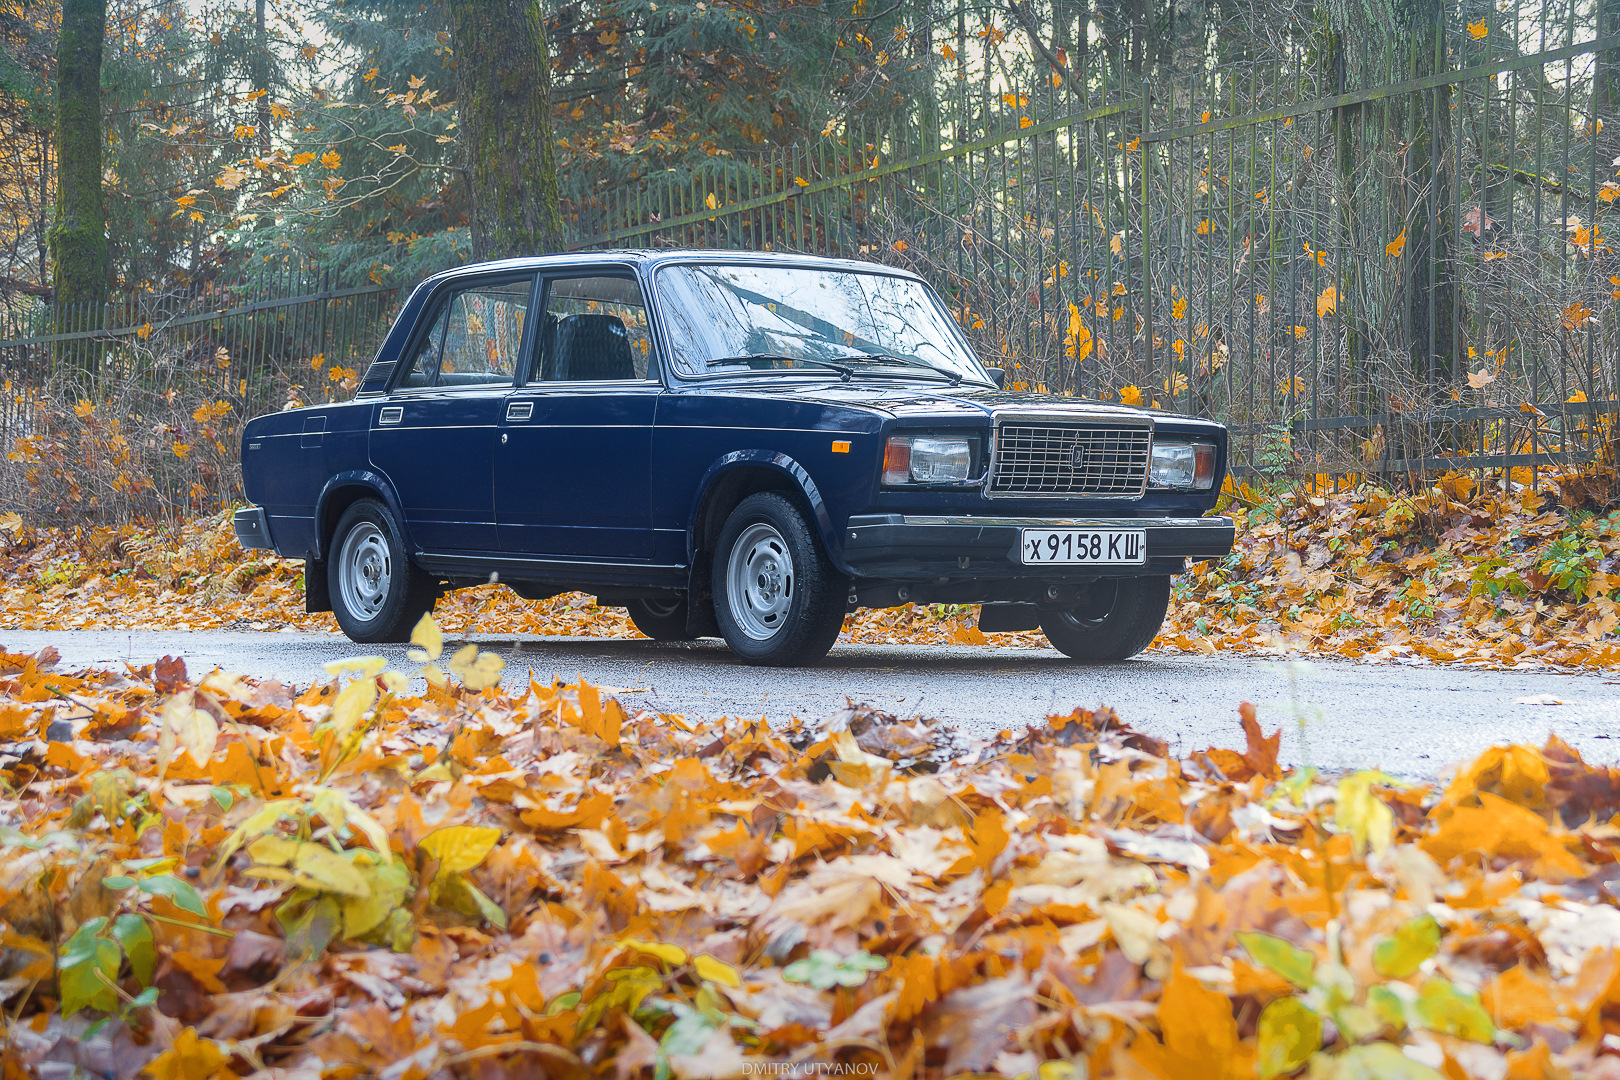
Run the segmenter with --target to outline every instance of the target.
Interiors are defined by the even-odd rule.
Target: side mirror
[[[989,367],[985,369],[997,387],[1001,389],[1005,389],[1007,380],[1007,374],[1005,368],[995,367]]]

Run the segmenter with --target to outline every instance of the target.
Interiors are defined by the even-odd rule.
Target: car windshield
[[[659,269],[655,282],[676,369],[689,375],[742,370],[800,370],[895,377],[990,381],[977,359],[965,345],[942,305],[922,282],[886,274],[787,266],[676,264]]]

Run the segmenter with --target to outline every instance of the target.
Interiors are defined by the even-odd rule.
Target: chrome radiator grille
[[[989,490],[990,496],[1031,496],[1133,498],[1141,496],[1146,484],[1151,442],[1151,428],[1068,424],[1006,422],[997,427]]]

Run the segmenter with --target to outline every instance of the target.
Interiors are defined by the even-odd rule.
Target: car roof
[[[634,263],[649,269],[666,264],[699,262],[713,264],[754,265],[773,265],[869,273],[875,272],[921,280],[913,271],[880,263],[796,253],[722,249],[596,249],[550,255],[523,257],[461,265],[432,275],[428,280],[433,281],[470,274],[504,271],[527,271],[583,267],[604,263]]]

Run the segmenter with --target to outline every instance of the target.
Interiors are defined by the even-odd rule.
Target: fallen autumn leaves
[[[187,1077],[725,1077],[773,1063],[843,1065],[849,1075],[1091,1077],[1620,1077],[1619,771],[1589,767],[1561,743],[1489,751],[1441,790],[1364,772],[1332,780],[1277,767],[1277,745],[1244,709],[1245,747],[1175,757],[1107,712],[1081,712],[972,748],[939,726],[852,707],[818,725],[785,728],[629,713],[588,685],[539,684],[504,694],[493,661],[463,648],[444,662],[434,627],[417,634],[427,690],[364,659],[305,692],[216,672],[193,682],[178,661],[120,671],[57,671],[52,654],[1,655],[0,987],[9,1011],[3,1074]]]
[[[1543,473],[1541,487],[1504,492],[1457,475],[1410,495],[1369,487],[1346,493],[1314,494],[1304,488],[1262,496],[1241,487],[1227,510],[1238,522],[1237,547],[1227,559],[1196,564],[1177,582],[1168,619],[1155,646],[1188,652],[1291,651],[1356,658],[1415,658],[1489,666],[1605,667],[1620,661],[1620,512],[1601,516],[1581,507],[1599,504],[1612,481],[1605,473]],[[175,529],[53,530],[0,521],[0,609],[16,629],[337,629],[330,614],[303,611],[301,562],[239,548],[225,513]],[[592,598],[575,593],[530,603],[499,584],[451,593],[439,601],[434,615],[449,632],[519,633],[639,637],[622,609],[597,607]],[[846,623],[843,641],[1044,646],[1039,633],[980,634],[975,607],[907,607],[856,612]]]

